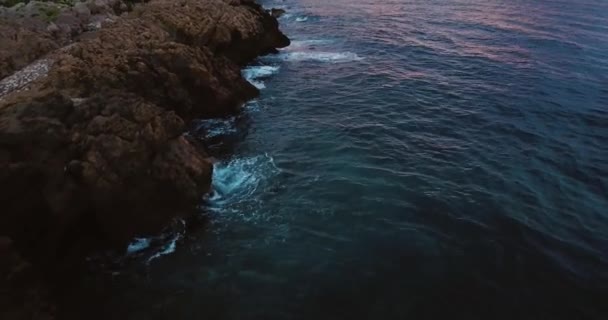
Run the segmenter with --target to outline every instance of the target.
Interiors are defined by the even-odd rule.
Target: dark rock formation
[[[243,102],[256,96],[259,91],[240,76],[240,67],[260,55],[270,53],[290,42],[280,31],[276,20],[252,0],[156,0],[133,11],[100,30],[93,38],[81,41],[62,51],[50,56],[50,70],[23,90],[0,98],[0,235],[10,236],[18,249],[34,264],[62,259],[91,246],[122,246],[135,235],[157,232],[173,217],[192,214],[203,193],[209,192],[212,166],[203,150],[185,134],[189,121],[196,117],[215,117],[235,113]],[[0,70],[9,70],[4,61],[0,61]]]
[[[58,48],[69,44],[83,36],[89,37],[103,26],[113,23],[120,16],[132,10],[133,6],[139,3],[147,2],[147,0],[41,0],[0,0],[0,79],[5,77],[44,55]]]
[[[31,62],[41,57],[51,51],[57,48],[57,45],[50,35],[44,32],[36,32],[24,27],[17,23],[13,22],[4,21],[0,19],[0,79],[4,78],[20,68],[24,67]]]
[[[31,319],[48,320],[53,319],[55,311],[53,306],[48,303],[48,292],[44,287],[40,278],[40,274],[33,269],[31,264],[24,259],[15,247],[13,242],[10,238],[4,237],[0,237],[0,319],[12,320],[15,319]]]
[[[286,10],[279,8],[273,8],[269,10],[269,12],[273,17],[278,18],[285,14],[286,12]]]

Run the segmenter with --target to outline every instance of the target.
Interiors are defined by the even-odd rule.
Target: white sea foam
[[[145,259],[146,264],[148,264],[152,261],[163,256],[173,253],[176,250],[177,242],[183,238],[186,224],[184,220],[180,219],[176,219],[164,232],[158,235],[145,238],[136,238],[128,245],[126,257],[137,257],[137,259]]]
[[[323,39],[308,39],[306,40],[292,40],[290,46],[287,48],[283,50],[286,51],[294,51],[311,50],[315,48],[313,47],[330,44],[334,42],[333,40]]]
[[[279,66],[271,66],[263,65],[261,66],[250,66],[244,69],[242,72],[243,77],[248,80],[248,81],[259,89],[265,89],[266,87],[262,80],[271,76],[271,75],[276,74],[279,70]]]
[[[309,19],[308,18],[307,16],[300,16],[302,17],[297,17],[296,20],[298,22],[305,22]]]
[[[213,193],[209,199],[211,207],[217,211],[222,211],[226,205],[233,204],[238,202],[251,200],[251,196],[272,176],[280,171],[271,156],[266,154],[247,158],[239,158],[226,162],[219,162],[214,165],[213,176]]]
[[[245,104],[244,109],[249,112],[256,112],[260,111],[261,105],[259,101],[257,100],[251,100]]]
[[[261,89],[265,89],[266,87],[264,82],[256,80],[249,80],[249,82],[255,86],[257,88],[261,90]]]
[[[148,258],[146,262],[149,264],[152,260],[156,259],[174,252],[176,248],[176,243],[182,238],[182,234],[178,233],[167,243],[164,245],[160,251],[158,251]]]
[[[127,254],[132,254],[146,249],[149,248],[151,240],[148,238],[135,238],[128,246],[127,250]]]
[[[261,178],[257,169],[258,162],[260,161],[259,157],[251,157],[253,158],[236,159],[226,163],[219,163],[214,167],[213,176],[213,184],[215,193],[221,198],[225,198],[237,194],[249,194],[255,191]]]
[[[312,61],[334,63],[350,62],[355,61],[360,61],[364,59],[355,53],[348,51],[340,51],[336,52],[329,45],[333,44],[337,41],[330,39],[298,39],[292,41],[289,47],[282,49],[278,55],[273,55],[265,57],[268,61],[279,59],[279,60],[295,62],[306,61]]]
[[[321,62],[340,63],[345,62],[360,61],[364,59],[353,52],[326,52],[304,51],[296,51],[294,52],[283,52],[276,56],[276,58],[286,61],[298,62],[303,61],[316,61]]]

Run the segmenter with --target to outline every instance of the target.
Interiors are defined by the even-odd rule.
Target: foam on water
[[[325,39],[308,39],[304,40],[292,40],[290,46],[287,48],[283,50],[286,51],[300,51],[304,49],[309,50],[307,49],[312,49],[316,46],[332,44],[334,42],[333,40]]]
[[[279,70],[279,66],[274,66],[263,65],[259,66],[250,66],[242,70],[243,77],[248,80],[248,81],[259,89],[265,89],[266,87],[262,80],[269,77],[274,74],[276,74]]]
[[[150,246],[151,239],[147,238],[136,238],[128,245],[127,252],[128,255],[136,253],[146,249]]]
[[[270,175],[277,172],[279,170],[276,166],[272,157],[267,154],[248,158],[241,158],[235,159],[225,162],[219,162],[214,165],[213,178],[213,194],[209,200],[214,204],[224,204],[235,198],[242,199],[253,194],[264,180]]]
[[[302,17],[297,17],[296,20],[298,22],[305,22],[309,19],[308,18],[307,16],[300,16]]]
[[[180,219],[176,219],[160,234],[155,236],[135,238],[128,246],[125,258],[134,257],[137,259],[144,259],[147,265],[152,261],[163,256],[173,253],[176,249],[177,243],[184,236],[186,224],[184,220]]]
[[[176,248],[176,243],[182,238],[182,234],[178,233],[167,243],[164,245],[160,251],[158,251],[148,258],[146,262],[148,264],[152,261],[163,256],[168,255],[174,252]]]
[[[249,158],[245,159],[236,159],[224,164],[220,163],[214,167],[213,177],[214,195],[213,200],[218,199],[233,197],[236,195],[247,195],[253,193],[256,189],[259,182],[260,178],[256,171],[256,167],[258,160],[257,158]]]
[[[363,60],[363,57],[351,51],[332,51],[336,50],[335,46],[328,46],[335,43],[335,41],[330,39],[303,39],[299,40],[293,40],[289,47],[282,49],[280,53],[277,55],[265,57],[266,60],[277,60],[293,62],[310,61],[334,63],[339,63],[357,61]],[[320,46],[323,50],[318,50]]]
[[[267,154],[244,158],[238,158],[223,162],[219,162],[214,165],[213,178],[213,191],[211,195],[208,199],[208,207],[212,212],[220,214],[227,213],[235,213],[240,214],[244,211],[252,212],[255,211],[253,207],[259,204],[259,194],[263,194],[274,176],[275,176],[281,171],[275,164],[273,158]],[[243,206],[248,208],[243,211]]]
[[[303,52],[283,52],[276,56],[276,58],[281,60],[293,62],[310,61],[337,63],[360,61],[364,59],[355,53],[349,52]]]
[[[250,112],[256,112],[260,111],[261,106],[260,101],[256,100],[252,100],[245,104],[244,109],[245,111]]]

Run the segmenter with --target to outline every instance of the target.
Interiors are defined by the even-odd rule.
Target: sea
[[[286,12],[278,21],[293,43],[275,55],[260,58],[243,70],[243,76],[262,91],[260,97],[244,105],[242,113],[230,118],[198,121],[190,134],[203,142],[216,160],[212,193],[201,200],[200,223],[190,226],[179,220],[171,231],[157,237],[134,240],[119,267],[112,269],[106,280],[87,283],[80,299],[94,301],[95,309],[84,310],[105,319],[260,319],[334,320],[349,319],[608,319],[608,0],[264,0],[265,8],[283,8]]]

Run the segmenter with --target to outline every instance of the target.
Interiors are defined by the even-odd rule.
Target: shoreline
[[[241,76],[241,68],[258,56],[276,52],[277,48],[289,45],[289,39],[279,31],[277,19],[252,0],[153,0],[119,17],[90,36],[62,49],[35,57],[31,61],[48,61],[47,70],[34,69],[33,75],[8,89],[0,99],[0,182],[2,186],[0,201],[5,209],[0,218],[0,258],[12,257],[6,266],[0,266],[0,274],[25,281],[9,281],[0,285],[13,289],[8,295],[19,296],[22,288],[45,286],[32,275],[50,276],[66,264],[79,263],[86,253],[109,248],[124,250],[133,237],[158,233],[174,219],[192,215],[204,194],[211,190],[212,164],[202,145],[184,135],[193,119],[221,117],[238,113],[243,103],[257,96],[260,91]],[[39,308],[16,311],[32,315]]]

